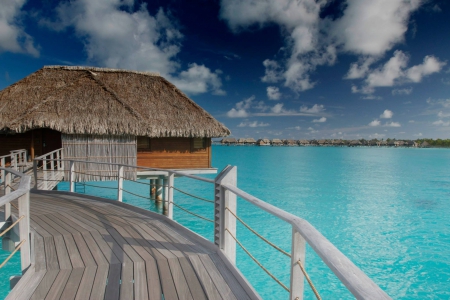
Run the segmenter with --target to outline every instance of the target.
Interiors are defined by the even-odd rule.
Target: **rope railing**
[[[171,203],[175,206],[184,211],[199,218],[209,222],[214,223],[214,221],[212,220],[195,213],[192,212],[173,202],[169,202]]]
[[[95,185],[87,184],[83,182],[77,182],[77,183],[82,185],[94,187],[98,188],[111,189],[117,189],[117,187],[111,187],[99,186]]]
[[[191,194],[180,189],[173,186],[169,186],[172,188],[184,194],[197,199],[202,201],[210,203],[214,203],[214,201],[207,199]]]
[[[320,300],[322,299],[319,294],[317,290],[311,280],[302,263],[301,260],[298,260],[297,263],[299,266],[306,279],[312,290],[318,300]]]
[[[122,192],[123,191],[129,194],[142,198],[150,200],[152,199],[149,197],[144,196],[137,194],[134,193],[122,188]]]
[[[283,254],[289,257],[291,257],[291,254],[290,254],[284,250],[274,244],[254,230],[232,211],[227,207],[225,209],[229,211],[237,220],[253,233],[269,245]]]
[[[25,242],[27,240],[22,240],[17,246],[11,254],[4,260],[0,266],[0,270],[13,256],[22,246]]]
[[[290,292],[289,288],[285,285],[277,278],[256,259],[231,232],[226,227],[225,231],[227,231],[230,235],[239,245],[255,263],[264,271],[274,280],[284,289],[288,292]]]
[[[19,219],[18,219],[6,229],[1,233],[0,232],[0,237],[1,237],[11,230],[14,226],[20,222],[20,220],[22,220],[25,216],[22,215]]]

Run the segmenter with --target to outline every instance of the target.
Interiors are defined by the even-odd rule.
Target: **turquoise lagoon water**
[[[228,164],[238,166],[238,186],[261,199],[309,221],[315,227],[394,299],[450,299],[450,189],[450,149],[297,147],[238,147],[213,146],[213,165],[221,170]],[[238,214],[256,230],[284,249],[290,250],[291,227],[283,222],[238,198]],[[238,224],[238,239],[276,276],[287,285],[289,284],[289,259],[261,241],[244,227]],[[314,252],[311,248],[307,248],[306,267],[312,280],[324,299],[348,299],[353,297]],[[264,299],[287,299],[288,294],[256,265],[238,246],[237,261],[238,267]],[[212,224],[192,216],[175,207],[174,214],[175,220],[211,240],[213,233]],[[175,201],[184,207],[208,218],[213,218],[213,205],[175,192]],[[213,185],[184,178],[176,178],[175,186],[194,194],[213,199]],[[78,185],[76,191],[114,199],[117,191]],[[150,210],[161,211],[151,201],[124,193],[124,201]],[[148,186],[125,181],[125,189],[148,196]],[[0,271],[2,285],[10,275],[20,269],[17,257],[15,263]],[[309,286],[305,286],[305,299],[314,299]],[[116,186],[115,182],[96,182],[95,185]],[[67,184],[63,183],[57,187],[61,190],[67,190]],[[6,284],[2,289],[4,297],[7,290]],[[8,255],[2,252],[0,256]]]

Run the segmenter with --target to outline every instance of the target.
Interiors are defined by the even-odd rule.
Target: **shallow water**
[[[300,147],[239,147],[213,146],[213,165],[221,170],[228,164],[238,166],[238,186],[259,198],[307,220],[346,255],[394,299],[449,299],[450,293],[450,211],[450,179],[448,172],[450,165],[450,150],[442,149]],[[284,249],[290,250],[291,227],[240,199],[238,203],[238,214],[256,230]],[[243,226],[238,225],[238,239],[275,275],[289,285],[289,259],[258,239]],[[312,249],[307,248],[306,268],[323,299],[346,299],[352,297],[343,286],[314,253]],[[237,265],[264,299],[286,299],[289,294],[261,270],[238,246]],[[213,228],[211,223],[201,220],[175,208],[175,220],[212,240]],[[176,203],[208,218],[213,218],[213,205],[175,192]],[[213,199],[213,185],[184,178],[176,178],[175,186],[194,194]],[[78,191],[114,199],[117,193],[113,190],[77,186]],[[158,210],[153,202],[124,193],[124,201],[151,210]],[[148,186],[125,181],[125,189],[144,195],[148,195]],[[7,270],[0,269],[1,284],[9,277],[8,270],[15,267],[7,266]],[[314,299],[309,287],[305,285],[305,299]],[[114,182],[96,183],[96,185],[117,186]],[[63,183],[58,188],[67,190],[67,184]]]

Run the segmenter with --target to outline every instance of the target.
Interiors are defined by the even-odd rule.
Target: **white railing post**
[[[163,190],[163,214],[168,217],[169,215],[168,208],[169,210],[168,204],[169,206],[168,193],[168,176],[164,176],[162,180]]]
[[[10,187],[12,175],[10,172],[6,172],[4,180],[4,187],[5,195],[9,194],[11,192],[11,188]],[[8,203],[4,205],[4,221],[6,222],[10,219],[11,215],[11,205],[12,204]]]
[[[70,188],[70,192],[75,192],[75,178],[74,165],[74,161],[69,161],[69,178]]]
[[[305,267],[305,251],[306,241],[296,229],[292,226],[292,235],[291,258],[290,283],[290,300],[303,300],[304,282],[304,276],[298,263],[299,259]]]
[[[154,179],[150,179],[150,196],[151,200],[156,200],[156,180]]]
[[[5,157],[2,157],[1,160],[0,166],[4,168],[6,168],[5,163]],[[1,170],[1,179],[3,183],[5,179],[5,170]]]
[[[168,190],[167,203],[167,216],[169,219],[173,219],[173,195],[174,177],[174,173],[169,173],[168,180]]]
[[[11,157],[10,155],[11,163],[11,168],[15,170],[18,170],[17,159],[17,153],[13,151],[11,151]]]
[[[43,163],[43,169],[42,167],[43,173],[43,183],[42,188],[43,190],[47,190],[48,188],[48,184],[47,180],[48,176],[47,171],[47,161],[45,156],[42,161]]]
[[[37,166],[38,162],[37,160],[33,160],[33,168],[34,180],[35,180],[34,184],[34,188],[37,189],[38,189],[38,177],[37,168],[38,168]]]
[[[60,170],[64,171],[65,169],[64,161],[62,160],[64,160],[64,156],[63,149],[60,149],[59,152],[59,156],[61,161],[60,162]]]
[[[236,238],[236,219],[231,212],[236,214],[237,210],[237,206],[236,195],[222,187],[222,184],[228,184],[234,186],[237,184],[237,167],[228,166],[216,177],[215,184],[215,208],[214,212],[215,216],[215,224],[214,237],[215,243],[224,253],[234,265],[236,261],[236,241],[231,235],[231,234]]]
[[[118,171],[118,193],[117,200],[121,202],[123,201],[123,169],[123,165],[120,165]]]
[[[155,198],[156,202],[161,202],[163,198],[163,179],[161,177],[157,177],[159,178],[156,181],[156,189]]]
[[[56,157],[57,161],[56,162],[57,169],[59,172],[62,168],[61,167],[61,163],[63,163],[59,160],[61,159],[60,156],[60,151],[59,149],[56,153]]]
[[[56,176],[55,178],[55,172],[54,167],[55,167],[54,163],[55,163],[54,159],[55,155],[54,154],[56,153],[52,152],[50,155],[50,162],[51,176],[49,176],[53,179],[51,180],[55,180]]]
[[[21,254],[21,265],[22,271],[26,270],[30,264],[30,243],[31,245],[30,236],[30,212],[29,214],[30,209],[29,202],[30,198],[29,193],[28,191],[26,194],[18,198],[19,212],[19,217],[24,216],[24,217],[19,223],[19,235],[21,241],[25,240],[25,241],[20,250]]]

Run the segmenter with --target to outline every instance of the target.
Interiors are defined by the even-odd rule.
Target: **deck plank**
[[[112,201],[100,201],[88,196],[49,191],[45,192],[31,193],[30,223],[34,238],[32,266],[15,287],[23,289],[13,289],[10,299],[140,299],[144,300],[199,299],[256,299],[255,294],[247,295],[249,290],[245,281],[235,278],[229,264],[225,264],[212,246],[208,248],[200,237],[184,234],[177,224],[148,212]]]

